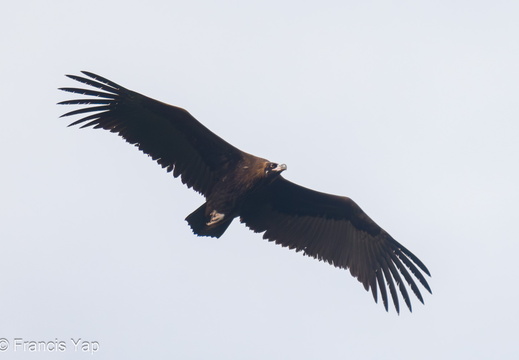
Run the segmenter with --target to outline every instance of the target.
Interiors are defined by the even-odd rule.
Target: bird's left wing
[[[172,171],[175,177],[180,175],[183,183],[206,196],[211,192],[213,186],[228,169],[233,167],[240,160],[244,153],[213,133],[199,122],[184,109],[166,104],[132,91],[98,75],[88,72],[83,72],[87,77],[68,75],[66,76],[96,89],[87,89],[66,87],[59,90],[90,96],[92,98],[62,101],[58,104],[69,105],[95,105],[68,112],[61,117],[83,114],[89,114],[68,126],[80,124],[84,127],[91,126],[108,130],[121,136],[128,142],[135,145],[145,153],[149,155],[168,171]]]
[[[292,183],[281,176],[272,183],[250,195],[243,205],[240,213],[241,221],[256,232],[264,232],[264,238],[286,247],[327,262],[337,267],[347,269],[363,284],[366,290],[371,290],[376,302],[378,289],[386,309],[388,309],[388,289],[395,307],[399,313],[398,289],[410,311],[411,303],[404,281],[410,287],[419,300],[423,303],[423,298],[415,282],[414,277],[430,292],[430,288],[422,273],[430,275],[428,270],[419,259],[370,219],[358,205],[348,198],[317,192]]]

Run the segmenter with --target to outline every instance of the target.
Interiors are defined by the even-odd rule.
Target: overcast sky
[[[8,344],[0,359],[512,359],[518,357],[519,292],[517,282],[519,175],[519,3],[515,1],[143,1],[93,1],[18,1],[5,6],[0,15],[1,182],[0,221],[0,346]],[[89,70],[151,97],[185,108],[210,129],[244,151],[289,165],[285,178],[317,190],[351,197],[378,223],[429,266],[433,295],[425,294],[425,306],[413,299],[413,312],[386,313],[350,274],[270,243],[235,221],[221,239],[196,238],[183,219],[203,202],[203,197],[188,189],[135,148],[108,132],[65,127],[71,121],[57,117],[70,109],[55,103],[75,96],[57,91],[58,87],[77,85],[63,74]],[[58,352],[23,350],[23,341],[66,342],[66,350]],[[100,346],[93,355],[75,350],[72,340]]]

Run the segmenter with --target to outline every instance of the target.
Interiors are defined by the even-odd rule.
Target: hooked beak
[[[273,169],[271,170],[273,171],[278,172],[282,173],[281,172],[286,170],[287,168],[286,164],[279,164],[278,166]]]

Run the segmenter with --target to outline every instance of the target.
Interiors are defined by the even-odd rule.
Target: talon
[[[219,222],[224,219],[225,215],[225,214],[218,213],[216,210],[214,210],[210,213],[211,217],[210,221],[205,224],[208,226],[210,226],[214,224]]]

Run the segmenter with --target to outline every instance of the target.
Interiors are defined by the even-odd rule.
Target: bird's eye
[[[265,166],[265,171],[266,173],[270,173],[271,171],[272,170],[278,165],[274,163],[268,163],[266,167]]]

